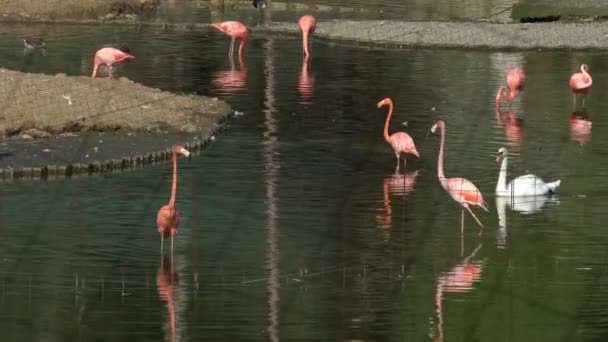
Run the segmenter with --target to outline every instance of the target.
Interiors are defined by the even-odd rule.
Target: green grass
[[[593,17],[601,17],[608,18],[608,1],[602,0],[521,0],[512,8],[512,18],[518,20],[525,18],[539,18],[553,16],[560,16],[560,18]]]

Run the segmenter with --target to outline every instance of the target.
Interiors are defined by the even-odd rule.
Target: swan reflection
[[[506,208],[508,207],[512,210],[521,214],[528,215],[538,212],[548,203],[559,204],[559,197],[555,194],[550,195],[525,196],[519,197],[507,197],[497,196],[495,200],[499,222],[499,229],[497,239],[497,244],[499,248],[504,248],[506,244],[507,230],[507,221]]]

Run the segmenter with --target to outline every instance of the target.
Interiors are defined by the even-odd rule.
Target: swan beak
[[[190,156],[190,152],[187,150],[183,148],[182,147],[181,154],[182,154],[186,157],[189,157]]]

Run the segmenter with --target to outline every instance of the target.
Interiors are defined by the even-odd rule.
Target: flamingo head
[[[443,129],[445,126],[445,122],[442,120],[437,120],[433,126],[431,128],[431,132],[434,133],[437,129],[438,128]]]
[[[386,98],[382,100],[377,103],[377,108],[381,108],[383,106],[388,105],[392,105],[392,101],[389,97]]]
[[[496,161],[497,163],[501,161],[503,159],[507,157],[508,153],[506,148],[505,147],[501,147],[498,151],[496,155]]]
[[[215,22],[217,23],[212,23],[211,26],[219,30],[220,31],[225,32],[224,28],[222,26],[222,22]]]
[[[181,154],[189,158],[190,152],[181,146],[178,145],[174,147],[173,152],[175,154]]]
[[[589,73],[590,71],[590,67],[586,64],[582,64],[581,67],[581,71]]]

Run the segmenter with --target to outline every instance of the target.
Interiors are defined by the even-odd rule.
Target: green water
[[[196,92],[221,97],[243,114],[231,119],[227,129],[199,157],[180,158],[177,204],[182,220],[176,240],[174,263],[161,259],[155,222],[157,209],[168,201],[172,167],[168,163],[126,173],[52,181],[19,181],[0,184],[0,327],[3,341],[348,341],[599,341],[607,334],[604,306],[607,299],[605,209],[608,199],[603,177],[608,171],[604,87],[608,79],[603,53],[507,52],[423,50],[366,50],[312,42],[313,57],[304,76],[299,40],[254,35],[246,45],[243,71],[237,63],[232,73],[226,56],[229,40],[217,32],[194,33],[71,26],[9,26],[0,37],[0,66],[34,72],[89,75],[93,52],[103,44],[127,41],[137,59],[120,72],[134,81],[174,92]],[[511,208],[503,203],[497,208],[493,194],[498,174],[495,153],[502,145],[510,149],[509,175],[521,175],[529,171],[548,181],[562,179],[558,197]],[[435,173],[439,139],[429,129],[438,117],[447,121],[446,175],[466,177],[477,185],[489,204],[489,212],[472,208],[486,226],[482,233],[469,216],[465,216],[464,235],[460,235],[460,209],[440,186]],[[528,75],[528,86],[510,109],[525,122],[520,132],[497,125],[493,98],[506,70],[520,64]],[[584,105],[593,122],[592,133],[570,132],[569,121],[573,109],[567,78],[583,62],[591,66],[594,84]],[[386,109],[376,109],[376,102],[389,95],[397,104],[390,131],[405,130],[413,137],[422,157],[410,159],[396,176],[394,154],[381,136]],[[49,41],[47,52],[24,53],[19,38],[24,35],[44,36]]]

